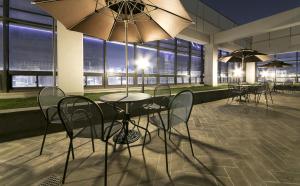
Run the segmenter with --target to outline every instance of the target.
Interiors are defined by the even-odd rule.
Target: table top
[[[100,97],[100,100],[104,102],[124,102],[122,103],[136,102],[146,100],[151,98],[152,96],[150,94],[142,93],[128,93],[128,97],[126,97],[126,93],[111,93],[113,94],[108,94]]]
[[[238,84],[235,86],[244,87],[252,87],[261,86],[258,84]]]

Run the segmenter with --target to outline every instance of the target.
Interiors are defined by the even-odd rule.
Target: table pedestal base
[[[128,130],[128,132],[127,139],[129,144],[132,143],[133,143],[139,139],[141,137],[139,132],[138,132],[134,130]],[[126,141],[125,135],[126,136],[124,131],[122,131],[122,132],[114,136],[113,140],[118,144],[124,144],[128,143]]]

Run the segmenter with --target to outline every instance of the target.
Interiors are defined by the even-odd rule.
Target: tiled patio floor
[[[132,147],[132,158],[129,160],[127,150],[118,150],[111,155],[109,161],[109,185],[159,185],[233,185],[237,186],[282,185],[300,185],[300,93],[292,94],[277,94],[274,98],[275,102],[268,110],[264,104],[256,106],[254,104],[226,104],[226,100],[222,100],[195,106],[189,123],[196,157],[192,157],[188,142],[185,137],[180,137],[180,133],[175,133],[172,137],[173,144],[169,141],[170,148],[169,157],[171,174],[168,178],[165,169],[164,143],[154,130],[152,134],[153,140],[146,146],[144,157],[140,146]],[[49,176],[62,176],[68,142],[64,133],[57,133],[48,136],[43,156],[38,156],[41,140],[41,136],[13,141],[0,144],[0,185],[38,185],[45,181]],[[68,174],[66,180],[66,185],[103,185],[104,155],[104,144],[97,141],[96,146],[96,152],[92,153],[91,144],[88,139],[76,139],[75,144],[76,148],[75,153],[76,159],[70,161]],[[179,132],[186,136],[186,131],[183,127],[176,127]],[[109,152],[113,152],[111,146]]]

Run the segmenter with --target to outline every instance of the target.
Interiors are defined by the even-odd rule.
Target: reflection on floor
[[[300,126],[299,122],[300,116],[300,94],[293,94],[278,94],[274,96],[274,104],[268,108],[262,103],[256,107],[254,103],[242,104],[226,104],[226,100],[222,100],[195,106],[189,123],[195,151],[196,158],[192,158],[186,135],[186,131],[184,125],[176,127],[177,131],[173,130],[172,142],[169,141],[169,159],[171,173],[170,177],[166,174],[163,137],[159,137],[156,131],[152,129],[152,141],[146,146],[144,156],[140,146],[131,148],[133,157],[129,160],[127,150],[120,146],[115,153],[111,154],[109,160],[109,185],[115,186],[120,185],[232,185],[240,186],[253,185],[300,185]],[[13,141],[0,144],[0,185],[36,185],[58,179],[62,176],[68,142],[64,133],[56,133],[48,136],[43,156],[38,156],[41,140],[41,136]],[[103,160],[104,144],[97,141],[96,146],[96,152],[92,154],[92,147],[89,139],[76,139],[75,160],[70,160],[69,169],[65,185],[103,185],[103,173],[104,167]]]

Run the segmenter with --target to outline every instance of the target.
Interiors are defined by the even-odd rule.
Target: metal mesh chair
[[[159,111],[158,114],[152,116],[149,120],[151,122],[147,123],[146,129],[148,130],[148,128],[149,124],[150,123],[155,126],[160,129],[163,129],[164,133],[165,151],[166,163],[166,168],[168,173],[168,167],[167,145],[167,140],[166,133],[169,132],[169,138],[170,140],[171,128],[184,122],[186,126],[192,154],[194,157],[194,155],[190,134],[188,124],[193,105],[193,94],[190,90],[186,90],[177,94],[170,102],[168,108],[168,112],[162,115]],[[146,136],[146,132],[145,135],[143,145],[143,150],[144,148]]]
[[[257,105],[260,101],[261,95],[264,95],[267,107],[268,105],[269,107],[269,102],[268,97],[270,97],[272,104],[273,102],[273,100],[272,95],[270,89],[268,85],[268,83],[265,83],[261,84],[261,85],[257,87],[257,96],[256,103]]]
[[[228,84],[228,95],[227,104],[229,101],[231,97],[231,102],[235,99],[233,98],[240,97],[243,95],[243,92],[237,85],[233,84]]]
[[[151,109],[162,109],[167,107],[169,103],[169,99],[171,95],[171,90],[169,85],[159,85],[155,87],[154,91],[154,95],[152,101],[152,103],[143,105],[144,109],[148,110]]]
[[[65,94],[60,88],[56,87],[44,87],[39,93],[37,98],[38,104],[45,120],[46,121],[46,125],[45,129],[42,143],[40,151],[40,156],[42,153],[43,149],[46,138],[46,137],[48,130],[50,124],[61,124],[61,121],[58,115],[57,109],[57,105],[61,98],[65,97]]]
[[[105,185],[107,185],[107,156],[108,140],[122,128],[122,123],[116,121],[117,117],[120,112],[116,111],[114,118],[112,122],[104,123],[104,116],[102,111],[100,107],[93,101],[89,99],[82,96],[72,96],[63,98],[58,104],[58,109],[59,115],[67,133],[70,140],[69,145],[65,166],[63,178],[63,183],[64,183],[66,175],[69,159],[70,152],[73,146],[72,144],[74,139],[82,136],[82,133],[84,137],[86,132],[91,133],[93,152],[94,150],[94,135],[102,141],[106,143],[105,148]]]

